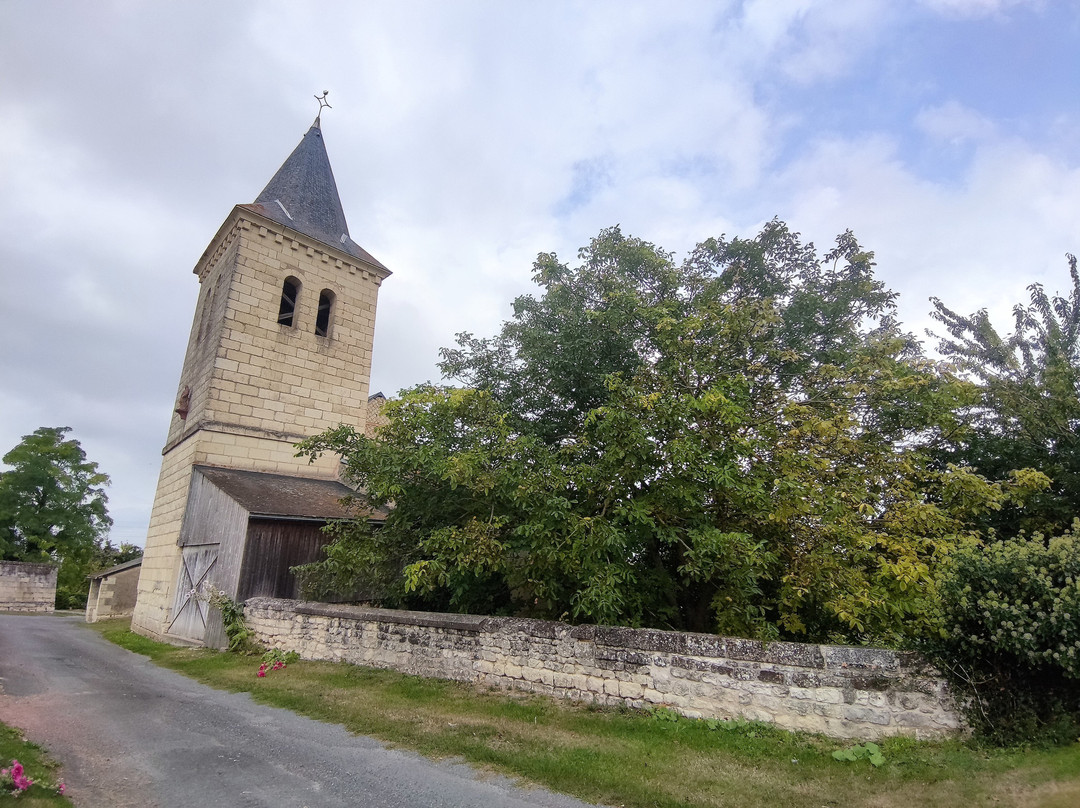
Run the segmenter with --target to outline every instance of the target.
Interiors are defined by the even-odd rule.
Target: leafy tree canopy
[[[96,571],[102,570],[140,558],[143,554],[143,548],[129,543],[121,543],[118,547],[107,541],[99,546],[95,554],[93,565]]]
[[[88,461],[79,441],[65,437],[71,429],[42,427],[26,437],[1,459],[10,469],[0,472],[0,552],[5,560],[63,562],[58,579],[58,598],[63,595],[62,606],[67,605],[67,591],[76,592],[86,589],[84,579],[95,557],[106,547],[105,538],[112,522],[107,513],[105,487],[109,482],[108,476],[100,472],[96,463]]]
[[[1068,256],[1072,290],[1066,295],[1049,296],[1040,283],[1029,286],[1030,304],[1014,306],[1014,332],[1002,337],[991,323],[985,309],[963,317],[935,298],[933,316],[945,326],[948,336],[940,339],[939,350],[979,385],[980,399],[966,414],[972,426],[946,456],[949,461],[970,466],[989,478],[1000,479],[1012,469],[1034,467],[1045,473],[1052,480],[1049,488],[1032,499],[1024,509],[1010,507],[989,516],[985,524],[1004,535],[1015,535],[1019,530],[1056,532],[1068,528],[1080,511],[1080,277],[1075,256]]]
[[[513,316],[492,339],[460,334],[457,347],[443,352],[442,370],[467,388],[420,387],[387,404],[388,422],[375,442],[344,426],[301,444],[303,453],[340,452],[359,491],[358,505],[393,508],[381,531],[361,522],[342,526],[326,561],[307,571],[308,581],[377,586],[387,603],[598,622],[812,639],[886,639],[927,628],[935,595],[931,565],[955,548],[977,540],[968,516],[998,509],[1046,485],[1040,473],[1021,472],[992,483],[964,468],[935,464],[929,450],[955,438],[957,409],[976,402],[976,388],[925,360],[894,320],[894,295],[872,276],[873,257],[847,232],[824,257],[776,220],[753,239],[709,239],[677,265],[669,253],[613,228],[599,233],[572,268],[551,254],[538,257],[534,278],[543,293],[517,299]]]

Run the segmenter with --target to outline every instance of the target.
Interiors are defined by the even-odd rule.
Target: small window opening
[[[324,337],[328,336],[331,312],[333,304],[334,297],[333,293],[328,290],[323,290],[320,294],[318,306],[315,330],[315,335]]]
[[[198,332],[196,341],[200,342],[206,332],[211,310],[213,297],[213,288],[208,286],[203,299],[203,306],[201,314]]]
[[[284,280],[278,316],[278,323],[290,327],[294,326],[294,319],[300,285],[294,278],[288,278]]]

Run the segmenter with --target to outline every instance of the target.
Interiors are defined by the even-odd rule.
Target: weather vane
[[[316,124],[321,124],[321,113],[323,108],[332,108],[330,104],[326,101],[326,97],[328,94],[328,90],[324,90],[322,96],[316,95],[314,96],[319,103],[319,110],[316,119]]]

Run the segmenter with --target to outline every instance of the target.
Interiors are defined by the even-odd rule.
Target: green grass
[[[876,768],[866,760],[844,763],[832,759],[832,751],[851,745],[819,736],[788,732],[753,723],[692,721],[660,709],[653,713],[588,707],[544,698],[333,663],[299,662],[258,679],[258,658],[194,649],[179,649],[132,634],[123,623],[95,624],[109,640],[214,687],[251,694],[257,701],[290,709],[434,758],[457,757],[484,768],[605,805],[650,808],[713,806],[820,808],[824,806],[866,806],[870,808],[918,808],[971,806],[1073,808],[1080,804],[1080,743],[1058,750],[980,750],[958,742],[929,743],[894,738],[880,743],[886,763]]]
[[[17,760],[24,766],[27,776],[35,782],[29,789],[16,797],[12,795],[12,785],[10,776],[0,778],[0,805],[41,806],[71,806],[70,800],[57,794],[56,787],[59,781],[56,763],[50,760],[42,748],[24,739],[18,730],[0,723],[0,768],[10,768],[13,760]]]

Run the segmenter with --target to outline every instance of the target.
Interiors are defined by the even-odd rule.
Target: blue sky
[[[0,452],[39,426],[68,426],[111,477],[116,540],[142,543],[197,291],[192,266],[234,204],[251,202],[301,137],[315,115],[314,93],[331,90],[323,130],[353,238],[395,272],[380,292],[372,386],[388,393],[437,376],[437,351],[462,330],[489,335],[510,312],[511,299],[530,290],[531,262],[541,250],[571,260],[588,239],[612,224],[684,256],[698,241],[722,234],[750,237],[775,216],[824,249],[849,227],[878,260],[878,276],[899,293],[899,318],[918,334],[929,325],[930,295],[965,313],[986,306],[1002,328],[1030,282],[1062,291],[1067,280],[1066,252],[1080,249],[1080,3],[1018,0],[760,0],[756,2],[545,2],[401,0],[397,2],[193,2],[160,4],[121,0],[0,0],[0,256],[5,294],[0,297]]]

